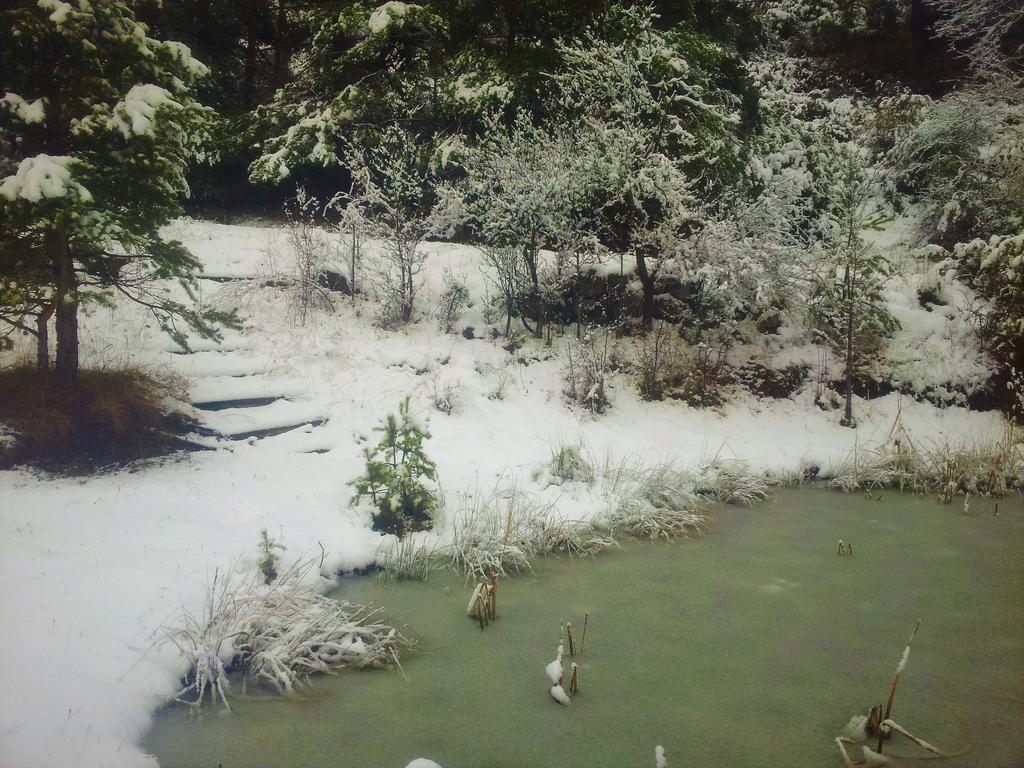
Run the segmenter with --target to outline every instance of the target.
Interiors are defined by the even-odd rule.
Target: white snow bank
[[[344,510],[345,486],[328,462],[283,462],[271,456],[219,452],[135,473],[126,472],[87,480],[44,480],[20,473],[0,473],[0,599],[6,618],[0,626],[0,655],[8,694],[0,698],[0,764],[28,768],[67,766],[122,768],[156,765],[135,746],[150,723],[149,713],[174,690],[184,667],[173,652],[153,650],[154,631],[182,605],[201,606],[203,585],[240,556],[244,567],[256,568],[258,532],[265,527],[287,547],[285,558],[320,554],[318,539],[327,550],[326,567],[351,569],[374,561],[380,537]]]
[[[38,202],[43,199],[52,199],[64,197],[71,193],[84,202],[90,201],[93,197],[83,186],[72,180],[69,166],[74,160],[68,156],[55,156],[42,154],[20,160],[15,175],[4,178],[0,185],[0,195],[12,202],[20,198],[32,202]]]

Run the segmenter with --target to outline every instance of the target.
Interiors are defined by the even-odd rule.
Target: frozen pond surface
[[[994,517],[991,502],[973,499],[971,515],[929,499],[885,493],[879,501],[817,489],[780,490],[770,502],[751,509],[728,508],[716,514],[708,537],[670,544],[623,541],[625,550],[581,562],[562,558],[539,562],[535,576],[503,582],[499,590],[498,621],[483,631],[464,614],[470,588],[452,574],[435,574],[428,583],[384,584],[369,576],[344,579],[340,597],[385,605],[393,620],[407,623],[420,638],[419,648],[402,661],[408,681],[397,671],[351,671],[316,680],[316,694],[302,701],[235,696],[233,717],[209,709],[202,720],[190,719],[185,707],[165,708],[144,745],[167,768],[401,768],[414,757],[428,756],[447,768],[641,768],[654,765],[654,746],[664,744],[672,768],[760,768],[841,765],[832,741],[853,715],[883,701],[914,620],[924,620],[896,697],[893,719],[947,751],[968,751],[938,764],[953,767],[1012,768],[1024,765],[1024,516],[1020,497],[1005,499]],[[561,620],[582,628],[584,612],[591,617],[580,669],[580,694],[567,709],[551,700],[543,667],[554,657]],[[901,739],[890,748],[894,754],[926,756]],[[838,537],[853,544],[853,557],[836,557]]]

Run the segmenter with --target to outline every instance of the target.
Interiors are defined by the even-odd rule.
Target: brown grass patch
[[[49,372],[41,372],[30,366],[19,366],[0,370],[0,427],[16,436],[13,445],[0,446],[0,466],[28,465],[58,472],[87,473],[104,466],[167,454],[184,446],[179,437],[186,427],[182,419],[167,414],[164,408],[165,397],[183,399],[185,387],[178,381],[161,381],[137,369],[121,368],[82,370],[75,381],[67,381]]]

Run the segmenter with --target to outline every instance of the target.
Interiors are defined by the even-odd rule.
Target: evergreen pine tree
[[[26,290],[7,289],[5,319],[20,317],[22,329],[33,330],[24,315],[36,314],[40,364],[49,366],[44,324],[51,313],[56,316],[56,372],[73,379],[79,368],[78,314],[83,302],[103,302],[117,293],[149,309],[177,342],[186,344],[182,321],[204,337],[217,337],[217,322],[231,319],[226,314],[194,308],[193,273],[199,265],[180,243],[163,240],[159,230],[179,209],[179,196],[188,192],[184,174],[188,163],[197,156],[209,114],[191,95],[192,83],[208,71],[183,44],[153,40],[126,4],[104,0],[71,4],[60,0],[18,1],[0,14],[0,64],[5,92],[0,107],[0,268]],[[181,301],[153,282],[177,278],[186,293]]]

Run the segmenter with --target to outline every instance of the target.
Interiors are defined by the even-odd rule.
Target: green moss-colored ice
[[[817,489],[780,490],[772,501],[751,509],[728,508],[716,514],[707,538],[668,544],[625,542],[625,550],[582,562],[556,559],[540,562],[534,576],[501,583],[498,621],[483,631],[464,614],[469,591],[460,579],[441,573],[426,583],[381,584],[372,578],[346,579],[341,593],[349,600],[378,602],[417,631],[421,646],[403,661],[407,681],[398,671],[354,671],[316,681],[317,695],[304,701],[235,697],[236,715],[222,718],[211,709],[201,721],[190,720],[182,707],[163,710],[145,744],[165,768],[401,768],[414,757],[429,756],[448,768],[616,768],[653,766],[655,744],[665,745],[670,765],[682,768],[756,768],[841,765],[831,742],[851,717],[882,701],[916,618],[924,620],[896,698],[894,719],[940,748],[971,750],[942,766],[1024,766],[1024,514],[1020,497],[1003,501],[996,517],[990,502],[974,500],[971,514],[921,498],[886,493],[879,501]],[[543,668],[555,655],[560,621],[573,621],[579,638],[585,612],[591,615],[580,670],[580,694],[568,709],[551,701]],[[853,557],[836,556],[838,538],[852,544]],[[893,753],[914,754],[910,744],[896,743]]]

